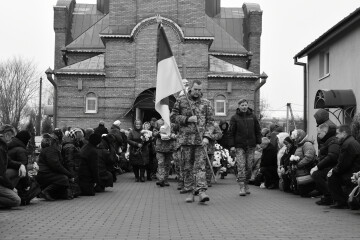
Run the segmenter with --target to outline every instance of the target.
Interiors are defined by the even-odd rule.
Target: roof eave
[[[98,76],[104,76],[106,75],[104,71],[84,71],[78,70],[80,71],[57,71],[56,70],[55,75],[84,75],[89,76],[93,75]]]
[[[209,73],[208,76],[208,78],[244,78],[257,79],[261,76],[254,74],[237,74],[229,73],[231,74],[223,73]]]

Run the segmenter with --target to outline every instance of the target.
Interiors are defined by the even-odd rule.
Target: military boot
[[[251,193],[249,188],[248,184],[245,184],[245,190],[246,194],[250,194]]]
[[[189,203],[194,202],[194,194],[191,192],[190,192],[187,197],[185,201]]]
[[[243,182],[239,182],[240,190],[239,195],[242,196],[246,196],[245,183]]]
[[[203,203],[210,200],[209,196],[204,192],[206,191],[200,191],[199,194],[199,202]]]

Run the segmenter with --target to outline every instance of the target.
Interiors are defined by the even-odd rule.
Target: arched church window
[[[85,113],[97,113],[98,109],[98,98],[96,94],[92,92],[90,92],[86,94],[85,99]]]
[[[226,97],[223,95],[217,95],[214,99],[214,108],[215,116],[226,116]]]

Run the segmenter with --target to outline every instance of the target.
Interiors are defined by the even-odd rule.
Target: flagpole
[[[192,110],[192,113],[195,117],[196,115],[194,109],[192,109],[192,106],[190,100],[189,100],[187,92],[180,78],[178,78],[178,79],[183,90],[185,96],[189,105]],[[206,156],[207,161],[213,177],[215,184],[216,182],[216,178],[213,170],[211,166],[212,166],[208,155],[206,146],[204,145],[202,145]],[[160,15],[156,15],[156,20],[158,24],[158,29],[160,29],[162,22]],[[183,71],[185,70],[186,73],[186,69],[185,60],[185,51],[183,51],[183,57],[184,55],[183,62]],[[195,123],[196,129],[199,136],[201,136],[199,128],[197,123]],[[159,49],[157,49],[157,56],[159,52]],[[158,35],[159,37],[159,33],[158,31]]]

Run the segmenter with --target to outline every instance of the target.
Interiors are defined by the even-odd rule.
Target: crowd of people
[[[13,207],[21,204],[26,206],[35,196],[50,201],[65,199],[70,200],[81,195],[92,196],[103,191],[117,181],[117,175],[124,171],[132,171],[137,182],[151,181],[156,178],[156,185],[160,187],[169,186],[169,171],[175,172],[177,181],[177,188],[180,194],[187,194],[185,202],[194,202],[197,195],[201,203],[211,200],[206,191],[211,185],[216,172],[212,165],[215,152],[215,144],[226,150],[226,156],[235,159],[236,177],[239,187],[239,196],[247,196],[250,192],[250,185],[258,186],[263,189],[278,189],[307,197],[322,195],[317,205],[328,205],[332,208],[347,208],[349,192],[360,183],[360,144],[352,135],[349,124],[337,126],[329,120],[329,113],[321,108],[314,116],[317,123],[317,149],[304,130],[296,129],[289,133],[285,132],[279,125],[272,124],[267,128],[261,128],[258,120],[245,99],[240,100],[235,114],[231,117],[229,122],[223,121],[217,123],[214,119],[213,109],[209,101],[202,96],[202,82],[195,80],[189,88],[187,92],[179,95],[170,115],[171,125],[167,125],[163,119],[154,119],[144,123],[140,120],[135,120],[132,128],[125,130],[121,128],[121,122],[117,119],[108,130],[102,120],[96,128],[74,128],[56,129],[51,133],[42,134],[41,149],[37,162],[37,175],[31,176],[27,168],[28,162],[27,145],[32,136],[25,130],[17,132],[11,125],[4,124],[0,128],[0,207]],[[226,176],[228,163],[224,159],[221,163],[224,169],[220,174],[222,179]]]

